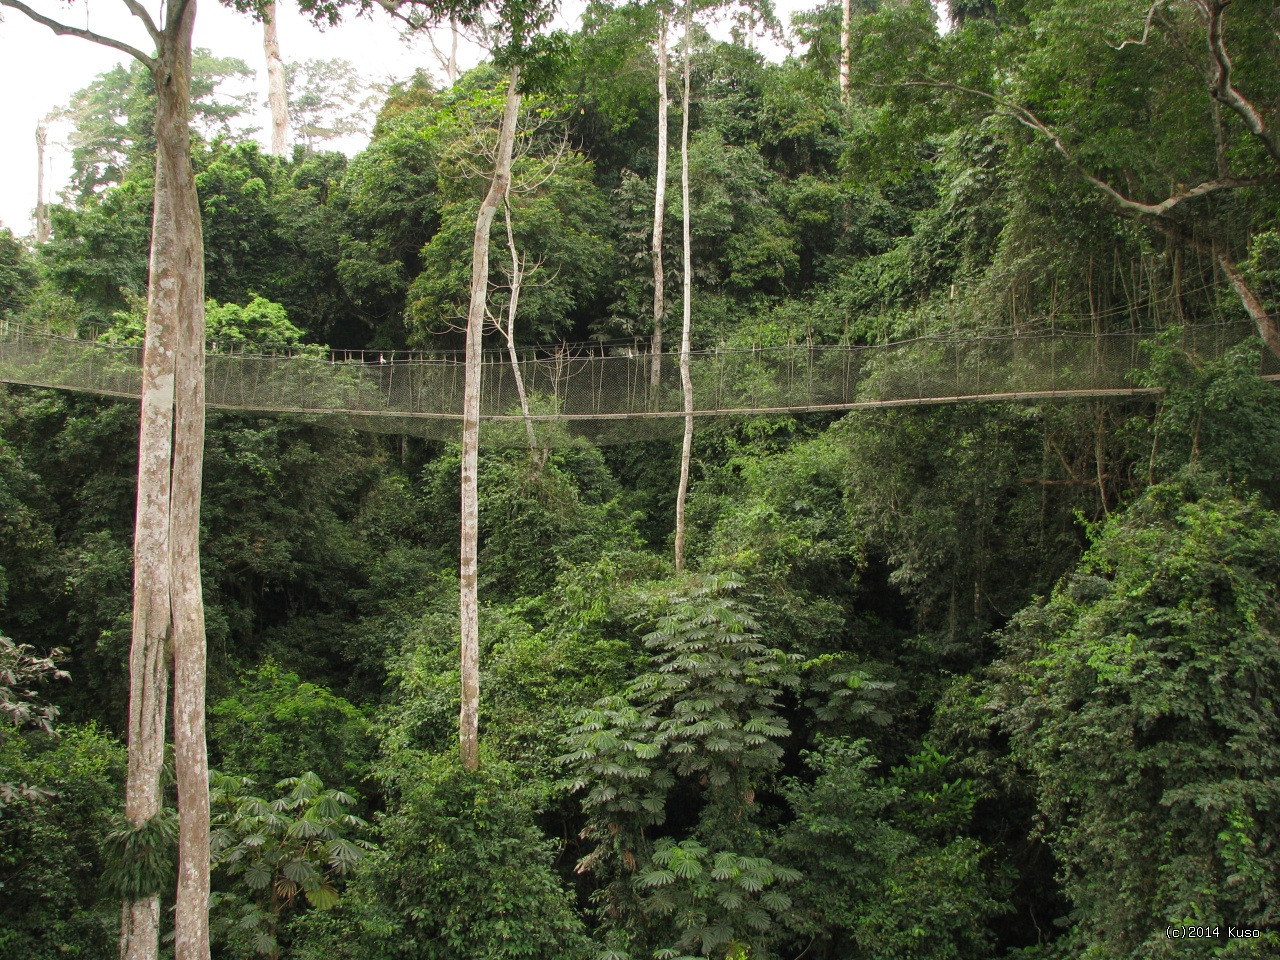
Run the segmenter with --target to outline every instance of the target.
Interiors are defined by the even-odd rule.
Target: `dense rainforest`
[[[521,278],[513,338],[523,349],[589,341],[597,350],[648,349],[654,332],[654,203],[659,174],[658,37],[670,28],[671,130],[688,123],[692,345],[873,344],[918,337],[1142,330],[1150,395],[701,420],[693,439],[683,571],[673,564],[679,441],[594,442],[565,435],[537,450],[481,437],[479,476],[480,769],[459,764],[459,443],[342,430],[311,417],[207,413],[201,543],[207,645],[214,957],[377,960],[541,958],[776,960],[1141,960],[1280,956],[1280,392],[1257,375],[1280,304],[1280,7],[1265,0],[957,0],[940,12],[924,2],[853,0],[846,34],[839,3],[794,17],[792,55],[773,63],[755,49],[776,23],[767,7],[689,10],[689,102],[679,95],[684,8],[594,2],[524,81],[509,195],[494,220],[490,312],[504,321]],[[139,834],[123,823],[138,403],[5,385],[0,396],[0,957],[116,957],[123,899],[159,890],[163,930],[172,926],[174,816]],[[360,65],[306,63],[291,73],[297,147],[271,157],[233,124],[244,104],[218,91],[244,64],[205,53],[196,58],[194,160],[206,254],[210,349],[459,350],[471,281],[471,246],[509,76],[487,61],[443,86],[422,72],[387,89],[367,148],[351,158],[324,147],[353,124]],[[145,69],[105,73],[71,104],[75,175],[39,244],[0,229],[0,321],[129,344],[142,340],[155,172],[154,89]],[[665,195],[666,357],[679,346],[683,198],[675,175]],[[1253,321],[1262,335],[1209,362],[1183,350],[1188,328]]]

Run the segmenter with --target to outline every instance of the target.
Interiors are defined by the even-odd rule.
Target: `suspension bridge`
[[[695,417],[785,414],[967,402],[1134,396],[1158,392],[1142,380],[1150,361],[1141,343],[1155,334],[1139,330],[1097,334],[1041,330],[1017,335],[916,339],[874,346],[800,345],[696,351],[690,356]],[[206,361],[206,404],[211,408],[262,414],[295,414],[370,431],[445,439],[457,437],[461,419],[464,367],[461,355],[338,351],[306,346],[269,352],[225,351],[212,343]],[[684,406],[676,354],[665,354],[655,384],[652,356],[634,349],[595,347],[530,350],[512,359],[506,351],[485,352],[482,373],[481,421],[487,443],[524,443],[518,382],[528,398],[528,414],[545,442],[554,444],[582,435],[602,443],[670,436],[681,430]],[[0,382],[135,399],[140,394],[141,347],[59,336],[16,323],[0,323]],[[1199,359],[1214,360],[1253,335],[1253,325],[1230,323],[1184,329],[1181,345]],[[1267,353],[1259,373],[1280,380],[1280,363]]]

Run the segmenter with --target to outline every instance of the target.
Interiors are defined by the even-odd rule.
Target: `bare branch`
[[[1113,44],[1108,40],[1105,41],[1110,48],[1117,50],[1121,50],[1130,45],[1142,46],[1147,45],[1156,12],[1165,0],[1155,0],[1149,9],[1145,19],[1143,32],[1140,40],[1129,39],[1122,41],[1119,45]]]
[[[436,43],[434,31],[430,29],[425,30],[431,49],[446,77],[449,84],[455,83],[458,75],[457,62],[458,30],[455,18],[450,18],[450,28],[451,40],[450,53],[447,57]]]
[[[539,189],[552,179],[560,167],[569,148],[569,136],[566,130],[557,142],[553,154],[541,157],[539,165],[523,175],[518,183],[513,180],[513,188],[524,194],[531,193]]]
[[[132,15],[142,21],[152,39],[158,46],[161,42],[163,36],[148,12],[138,0],[122,0]]]
[[[409,16],[401,12],[399,3],[395,0],[378,0],[379,5],[392,17],[401,21],[411,30],[421,29],[422,25]]]
[[[150,69],[154,69],[156,65],[155,59],[129,44],[88,30],[69,26],[37,12],[20,0],[0,0],[0,5],[15,9],[32,20],[45,26],[57,35],[75,36],[97,44],[118,50],[138,60]]]

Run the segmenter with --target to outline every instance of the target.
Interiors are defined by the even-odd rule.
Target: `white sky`
[[[0,8],[0,154],[0,222],[20,235],[30,233],[36,197],[36,168],[35,127],[42,117],[69,101],[74,92],[88,85],[95,76],[128,59],[123,54],[76,37],[60,37],[12,9]],[[426,41],[405,44],[385,16],[355,20],[321,32],[286,5],[280,2],[279,29],[282,54],[286,60],[343,58],[351,61],[362,74],[372,79],[404,78],[420,66],[433,67],[435,60]],[[265,68],[260,25],[210,0],[201,3],[196,20],[195,45],[210,48],[215,55],[238,57],[259,72],[258,100],[265,100]],[[127,42],[150,54],[153,46],[119,0],[74,0],[69,4],[29,0],[35,9],[75,26],[82,26]],[[46,170],[46,198],[55,200],[69,173],[69,153],[53,143],[60,131],[51,131]],[[269,125],[265,109],[252,124],[266,130]],[[147,4],[156,17],[155,0]]]
[[[31,234],[36,196],[37,161],[34,134],[38,122],[103,72],[128,59],[121,53],[75,37],[60,37],[11,8],[0,8],[0,223],[19,235]],[[281,53],[286,61],[339,58],[351,61],[361,74],[373,80],[404,79],[423,66],[438,72],[435,56],[425,38],[408,45],[380,10],[371,18],[353,20],[322,32],[305,20],[284,0],[279,7]],[[257,101],[265,101],[265,70],[260,25],[212,0],[203,0],[196,19],[195,46],[209,48],[215,55],[238,57],[258,72]],[[127,42],[149,53],[153,48],[140,24],[129,15],[122,0],[27,0],[38,12]],[[46,199],[55,202],[69,175],[69,152],[56,142],[66,131],[52,128],[46,153]],[[792,11],[816,6],[819,0],[778,0],[778,17],[786,24]],[[251,125],[259,127],[259,139],[267,137],[268,117],[264,104]],[[464,68],[479,61],[477,50],[459,50]],[[560,27],[569,27],[568,16],[577,17],[581,4],[567,0],[572,13],[561,17]],[[144,1],[158,20],[155,0]]]

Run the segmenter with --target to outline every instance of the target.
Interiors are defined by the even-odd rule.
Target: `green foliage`
[[[271,159],[263,155],[256,144],[234,144],[220,141],[193,156],[197,191],[201,204],[201,219],[205,246],[206,296],[223,301],[248,301],[263,293],[271,294],[272,263],[280,253],[276,219],[272,207],[273,195],[282,192],[275,183],[276,175]]]
[[[368,131],[363,120],[372,106],[375,96],[354,65],[343,59],[314,60],[286,64],[285,75],[291,126],[307,152],[314,152],[319,144]]]
[[[255,296],[244,308],[233,304],[220,304],[214,299],[206,304],[206,337],[220,349],[250,348],[263,349],[297,345],[304,333],[290,322],[284,306]]]
[[[76,208],[55,205],[50,211],[54,237],[41,249],[41,256],[47,264],[50,280],[59,291],[71,297],[78,308],[77,324],[93,328],[110,326],[113,313],[127,310],[145,297],[151,227],[152,188],[149,173],[141,170],[118,185],[106,189],[99,199]]]
[[[476,955],[500,960],[550,957],[583,958],[588,955],[584,927],[552,866],[556,851],[534,823],[539,801],[538,786],[526,783],[521,771],[493,757],[484,757],[478,775],[463,771],[455,753],[433,756],[405,749],[389,757],[383,772],[395,797],[380,824],[383,848],[366,860],[352,894],[361,904],[327,927],[317,927],[304,956],[354,956],[406,960],[455,960]]]
[[[248,352],[265,351],[275,348],[296,347],[304,333],[290,322],[284,306],[261,297],[253,297],[244,307],[232,303],[222,304],[212,298],[206,302],[206,337],[213,352],[244,351]],[[115,313],[112,327],[102,335],[103,340],[124,345],[141,345],[145,332],[145,305],[140,303],[134,311]]]
[[[652,858],[653,866],[636,874],[638,887],[649,890],[644,902],[647,909],[659,915],[673,915],[679,938],[673,947],[655,951],[654,956],[663,960],[694,960],[687,955],[696,950],[700,956],[744,957],[752,954],[749,944],[739,939],[745,930],[745,937],[765,935],[791,907],[791,899],[781,888],[802,878],[799,871],[776,864],[765,857],[748,857],[725,851],[713,854],[694,839],[681,844],[666,838],[657,842]]]
[[[54,650],[48,657],[38,657],[30,646],[16,643],[0,633],[0,745],[12,735],[9,731],[33,728],[51,735],[58,708],[42,702],[32,687],[46,680],[68,678],[69,674],[58,667],[58,660],[66,651]],[[35,799],[41,796],[40,789],[29,784],[16,782],[0,776],[0,816],[8,804],[20,797]]]
[[[643,638],[650,653],[650,671],[634,679],[619,695],[603,698],[579,714],[564,740],[568,790],[583,793],[582,806],[587,822],[580,835],[591,845],[577,869],[596,873],[606,884],[595,895],[604,919],[638,948],[643,942],[677,952],[697,947],[709,955],[738,939],[763,946],[777,937],[776,915],[790,905],[784,893],[764,890],[774,881],[794,882],[796,872],[759,854],[756,795],[779,765],[790,728],[778,705],[784,691],[796,685],[795,656],[764,645],[752,609],[734,596],[742,585],[729,575],[660,586],[647,597],[647,618],[655,628]],[[695,835],[682,842],[669,838],[650,848],[650,828],[688,829],[697,820]]]
[[[1254,291],[1269,312],[1276,313],[1280,308],[1280,230],[1271,230],[1252,237],[1250,243],[1250,255],[1248,261],[1242,265],[1250,281]]]
[[[522,104],[519,154],[513,159],[511,190],[491,242],[490,267],[494,293],[489,310],[493,317],[505,317],[513,269],[506,235],[506,215],[524,273],[515,332],[523,342],[545,343],[564,338],[575,322],[583,318],[602,296],[613,256],[606,234],[608,227],[606,204],[594,184],[592,163],[558,139],[556,109],[540,97],[528,97]],[[422,269],[409,288],[407,318],[415,329],[415,341],[426,342],[426,336],[458,329],[465,317],[470,288],[470,253],[477,211],[485,189],[485,178],[474,174],[475,156],[487,156],[495,149],[496,121],[502,114],[504,78],[484,75],[493,86],[477,86],[466,98],[457,98],[444,109],[421,119],[430,123],[440,150],[442,178],[452,186],[441,203],[439,228],[421,251]]]
[[[107,895],[101,880],[109,865],[103,853],[103,842],[117,820],[125,774],[125,747],[94,725],[80,727],[62,726],[56,739],[41,733],[0,737],[0,780],[28,783],[34,790],[10,801],[0,811],[0,954],[22,960],[73,955],[90,960],[109,960],[118,956],[120,900]]]
[[[132,168],[145,176],[154,165],[154,82],[145,65],[132,61],[98,75],[90,85],[76,92],[59,114],[73,124],[70,140],[73,166],[71,188],[81,207],[109,186],[121,184]],[[231,135],[231,125],[249,106],[252,94],[229,94],[219,89],[225,82],[239,80],[253,73],[242,60],[214,56],[207,48],[193,50],[191,96],[193,122],[208,138]]]
[[[988,922],[1004,911],[1002,883],[990,870],[982,844],[964,834],[973,806],[973,786],[945,774],[949,758],[927,751],[887,776],[876,776],[877,759],[866,752],[865,741],[826,740],[807,759],[816,776],[812,783],[791,780],[786,793],[796,819],[784,829],[780,848],[792,862],[804,864],[804,876],[794,895],[802,929],[826,943],[827,955],[855,958],[958,958],[990,957]]]
[[[24,244],[15,238],[11,230],[0,225],[0,319],[14,316],[26,305],[36,285],[37,277],[35,266]]]
[[[7,637],[0,635],[0,716],[5,720],[4,726],[19,728],[34,727],[48,733],[54,732],[52,725],[58,714],[57,708],[40,702],[36,694],[28,685],[51,679],[67,679],[69,674],[57,666],[58,658],[66,651],[54,650],[49,657],[37,657],[28,645],[15,643]]]
[[[609,473],[600,450],[584,445],[554,448],[541,465],[532,463],[526,450],[510,448],[480,454],[480,565],[482,586],[490,596],[509,598],[534,596],[548,589],[565,567],[589,562],[610,551],[631,549],[637,543],[630,516],[622,510],[617,483]],[[460,450],[452,445],[423,470],[422,493],[425,504],[434,517],[458,517]],[[457,539],[452,527],[438,524],[432,532],[452,553]],[[541,556],[541,563],[530,565],[529,556]]]
[[[865,539],[863,550],[884,555],[891,567],[889,582],[915,602],[918,627],[937,631],[953,652],[963,658],[999,618],[1027,601],[1036,588],[1045,589],[1061,571],[1055,540],[1076,524],[1070,511],[1079,501],[1047,502],[1047,491],[1018,481],[1029,470],[1044,469],[1046,424],[1041,423],[1034,408],[942,409],[929,412],[887,413],[869,418],[851,417],[840,428],[849,445],[848,496],[853,525]]]
[[[281,780],[275,787],[283,794],[270,802],[248,793],[254,781],[211,771],[210,799],[212,811],[210,847],[214,871],[228,878],[229,891],[217,894],[210,932],[225,939],[243,955],[280,956],[279,930],[282,919],[301,908],[303,900],[314,909],[330,910],[340,901],[339,882],[353,872],[372,847],[358,835],[368,826],[364,820],[346,811],[356,803],[355,797],[334,788],[325,789],[320,778],[311,772]]]
[[[1279,879],[1274,852],[1278,723],[1274,693],[1280,674],[1276,643],[1279,516],[1205,473],[1190,473],[1148,490],[1127,512],[1103,526],[1076,573],[1060,585],[1049,601],[1024,610],[1001,640],[1005,654],[990,688],[1015,755],[1035,773],[1041,816],[1063,871],[1064,889],[1075,905],[1073,944],[1079,955],[1152,958],[1177,955],[1182,947],[1164,937],[1166,924],[1231,922],[1265,928],[1273,924]],[[1218,945],[1222,956],[1254,956],[1261,944]]]
[[[1174,328],[1146,347],[1152,358],[1151,368],[1144,373],[1144,382],[1164,388],[1160,406],[1152,425],[1138,424],[1150,442],[1149,474],[1152,479],[1172,476],[1187,465],[1204,467],[1263,492],[1274,506],[1280,499],[1280,395],[1258,376],[1262,346],[1256,340],[1232,349],[1221,360],[1207,363],[1195,359],[1182,348],[1183,329]]]
[[[413,109],[383,122],[371,146],[352,162],[342,180],[338,199],[347,220],[337,239],[341,254],[336,268],[344,290],[364,317],[376,325],[401,312],[409,283],[420,270],[420,251],[437,229],[439,206],[437,167],[441,148],[431,116],[425,109]]]
[[[46,505],[39,477],[25,465],[12,445],[0,438],[0,610],[11,629],[29,625],[39,601],[41,575],[47,568],[53,548],[50,528],[43,515]]]
[[[273,783],[284,779],[289,770],[308,769],[323,782],[357,784],[366,778],[373,750],[368,721],[358,708],[320,685],[305,682],[270,658],[256,669],[244,672],[230,695],[211,702],[208,711],[209,738],[216,767],[233,770],[257,783]]]
[[[887,412],[698,422],[685,580],[667,580],[678,445],[659,441],[596,448],[546,427],[549,455],[528,456],[518,426],[487,424],[481,462],[482,774],[457,770],[457,447],[333,430],[303,418],[209,415],[202,515],[212,749],[222,768],[267,784],[304,770],[359,794],[386,845],[338,879],[322,854],[247,869],[304,837],[265,836],[310,804],[229,782],[218,912],[223,955],[282,954],[305,960],[547,956],[769,958],[1159,957],[1158,921],[1271,922],[1275,882],[1272,558],[1280,460],[1275,386],[1259,380],[1256,346],[1201,364],[1179,348],[1243,313],[1213,259],[1229,252],[1269,311],[1279,303],[1276,183],[1194,197],[1172,209],[1159,230],[1116,214],[1045,137],[1009,115],[1016,102],[1052,126],[1081,166],[1146,202],[1219,176],[1272,173],[1275,165],[1229,105],[1213,103],[1205,85],[1203,23],[1183,0],[1159,5],[1140,45],[1150,5],[1134,0],[956,0],[946,34],[931,3],[854,2],[852,91],[839,91],[839,4],[797,16],[798,51],[782,64],[696,28],[691,125],[694,345],[868,344],[909,337],[1173,327],[1150,349],[1152,397]],[[602,352],[641,351],[651,330],[656,21],[662,5],[592,5],[573,36],[545,37],[545,3],[415,4],[411,16],[488,26],[496,55],[441,92],[423,75],[393,87],[368,148],[350,159],[311,148],[358,123],[334,110],[357,85],[344,65],[309,64],[293,72],[302,150],[285,160],[235,140],[234,61],[198,64],[195,155],[206,241],[210,336],[220,349],[454,347],[506,69],[520,62],[525,86],[510,222],[528,272],[515,329],[520,348],[598,337]],[[60,646],[77,681],[38,688],[62,717],[125,729],[137,406],[16,387],[0,392],[0,624],[21,656]],[[37,258],[0,230],[0,315],[54,329],[140,341],[152,210],[151,80],[140,67],[106,73],[75,100],[75,181]],[[61,740],[4,726],[0,752],[12,816],[0,813],[0,955],[112,955],[119,906],[102,881],[122,776],[119,745],[71,726]],[[1276,41],[1270,5],[1240,2],[1225,17],[1233,81],[1274,127]],[[669,334],[681,279],[679,185],[670,177],[665,232]],[[750,402],[777,395],[765,366],[746,354],[722,386]],[[490,313],[503,314],[509,270],[504,211],[494,225]],[[153,825],[122,838],[158,879],[168,847]],[[862,369],[864,396],[903,371],[889,363]],[[1042,605],[1027,607],[1077,563],[1092,529],[1091,558]],[[1206,955],[1274,954],[1276,948],[1205,944]],[[307,0],[305,13],[333,24],[341,7]],[[941,358],[910,376],[952,375]],[[732,12],[738,32],[767,10]]]
[[[112,899],[130,902],[165,893],[171,888],[176,877],[176,852],[178,833],[177,811],[166,807],[157,815],[136,826],[128,822],[121,813],[115,816],[112,829],[104,839],[104,846],[109,866],[103,875],[103,886]]]
[[[651,652],[651,670],[632,681],[623,694],[601,700],[578,716],[577,724],[564,740],[569,752],[563,756],[573,791],[587,790],[582,807],[603,822],[584,833],[599,845],[587,864],[599,858],[605,845],[613,846],[620,814],[633,820],[632,831],[666,820],[665,796],[678,777],[698,780],[714,793],[750,793],[755,778],[774,768],[783,753],[777,743],[789,730],[776,708],[783,690],[798,683],[794,668],[797,657],[763,645],[751,609],[733,596],[742,586],[729,575],[693,582],[653,595],[655,627],[643,640]]]

